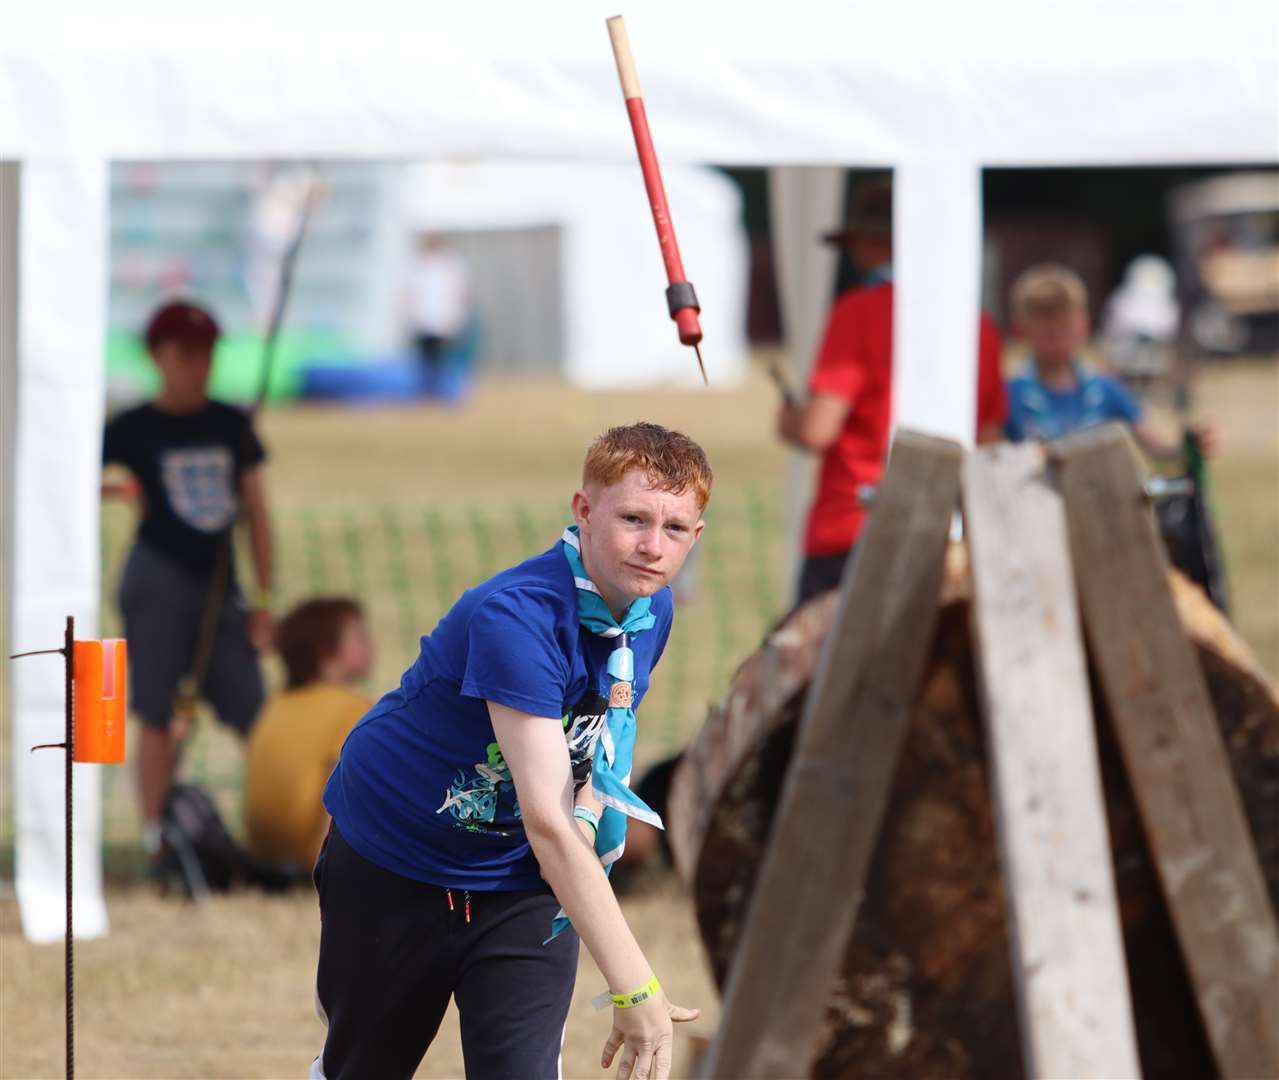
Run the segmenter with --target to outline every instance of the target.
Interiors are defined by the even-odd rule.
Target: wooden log
[[[1047,474],[1041,445],[1000,445],[968,456],[964,468],[964,503],[973,580],[972,613],[994,786],[994,806],[1012,922],[1013,971],[1027,1073],[1035,1077],[1136,1077],[1139,1069],[1107,831],[1084,647],[1077,611],[1062,499]]]
[[[911,717],[859,914],[826,1004],[812,1059],[793,1062],[786,1076],[902,1079],[1024,1076],[1013,992],[1003,896],[969,630],[969,586],[964,548],[951,546],[928,669]],[[692,888],[699,926],[713,973],[722,988],[735,951],[791,753],[798,719],[834,610],[833,592],[802,608],[743,664],[673,778],[667,824],[679,867]],[[1143,1073],[1149,1077],[1213,1077],[1216,1073],[1103,703],[1094,696],[1107,814]],[[1225,621],[1196,588],[1174,573],[1170,578],[1177,609],[1205,676],[1274,903],[1279,899],[1279,700],[1273,685]]]
[[[1054,446],[1066,503],[1084,620],[1111,718],[1214,1053],[1224,1076],[1241,1078],[1279,1076],[1279,938],[1263,879],[1205,680],[1177,618],[1152,513],[1145,501],[1139,462],[1126,427],[1117,424],[1082,432]]]
[[[849,936],[936,617],[948,528],[957,502],[962,448],[954,442],[903,432],[896,437],[871,521],[847,570],[810,693],[756,890],[724,993],[723,1020],[701,1074],[723,1080],[763,1080],[787,1075],[797,1061],[808,1061],[821,1024],[821,1010]]]

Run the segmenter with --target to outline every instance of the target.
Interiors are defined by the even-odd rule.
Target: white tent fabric
[[[660,152],[670,161],[758,164],[896,163],[909,158],[961,156],[987,164],[1091,164],[1255,160],[1273,154],[1278,16],[1268,0],[1228,0],[1220,4],[1168,5],[1149,0],[1082,0],[1067,10],[1027,0],[986,0],[966,6],[930,0],[834,6],[821,0],[796,0],[783,6],[651,0],[630,14],[629,30]],[[449,6],[370,0],[358,6],[302,0],[226,0],[196,13],[159,0],[124,0],[112,5],[51,0],[8,12],[0,54],[7,86],[0,98],[0,155],[21,157],[101,150],[114,157],[274,156],[628,158],[631,151],[602,20],[616,4],[483,2]]]
[[[562,372],[577,385],[595,389],[664,385],[698,387],[702,382],[691,351],[681,344],[667,313],[664,291],[667,284],[639,171],[634,164],[463,161],[429,163],[411,169],[405,180],[405,215],[412,227],[425,230],[483,229],[557,225],[562,234],[561,315],[565,326]],[[739,190],[726,176],[708,169],[679,165],[664,170],[664,184],[672,205],[683,260],[700,296],[713,297],[700,318],[707,343],[704,353],[711,385],[724,388],[739,382],[747,364],[744,269],[747,259]]]
[[[844,200],[845,170],[832,167],[779,167],[769,171],[769,204],[783,332],[791,361],[789,375],[796,391],[806,384],[830,305],[837,262],[837,249],[814,241],[840,219]],[[806,520],[803,509],[809,505],[814,465],[808,454],[791,454],[787,488],[787,570],[793,573],[799,566]]]
[[[20,647],[56,634],[68,610],[93,625],[97,567],[95,498],[105,283],[105,161],[115,158],[511,158],[631,162],[633,153],[602,23],[616,7],[567,2],[437,5],[368,0],[356,7],[292,0],[227,0],[197,15],[162,0],[122,0],[109,6],[47,1],[7,12],[0,44],[0,157],[23,161],[14,640]],[[1099,165],[1271,161],[1279,147],[1279,8],[1270,0],[1171,5],[1151,0],[1082,0],[1068,8],[1025,0],[912,0],[874,5],[795,0],[783,6],[650,0],[630,13],[629,30],[663,163],[892,166],[899,171],[895,405],[899,423],[964,436],[971,422],[972,345],[977,298],[978,169],[991,165]],[[18,768],[18,889],[27,933],[48,937],[47,897],[58,887],[61,834],[42,791],[54,782],[24,750],[24,740],[57,724],[54,702],[25,671],[14,684],[14,760]],[[782,226],[783,259],[820,258],[809,237]],[[83,895],[105,929],[96,877],[89,874]],[[794,319],[787,332],[796,340],[812,340],[813,329]],[[82,823],[92,820],[93,804],[81,798]]]
[[[14,628],[9,637],[17,652],[60,647],[67,614],[75,616],[77,638],[94,638],[98,622],[100,462],[105,373],[103,361],[106,313],[107,164],[93,156],[54,162],[36,160],[23,162],[19,259],[19,347],[14,532]],[[56,941],[64,931],[63,757],[58,751],[29,752],[32,745],[63,741],[63,673],[59,657],[22,659],[10,665],[14,825],[17,857],[15,883],[24,933],[34,941]],[[89,938],[106,932],[107,919],[101,884],[100,831],[100,765],[75,765],[74,915],[79,935]]]

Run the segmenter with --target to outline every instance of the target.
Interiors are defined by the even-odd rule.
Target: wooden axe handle
[[[622,15],[616,15],[606,20],[623,94],[625,99],[637,98],[641,96],[640,85],[625,26]]]

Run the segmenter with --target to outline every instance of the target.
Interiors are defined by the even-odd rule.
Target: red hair
[[[705,453],[697,443],[685,435],[653,423],[639,423],[611,428],[593,441],[588,449],[583,468],[583,486],[609,486],[618,482],[630,470],[639,469],[650,477],[654,487],[678,495],[691,489],[697,499],[699,511],[705,508],[710,498],[713,474]]]

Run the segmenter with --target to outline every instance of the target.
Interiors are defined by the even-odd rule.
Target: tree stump
[[[970,584],[962,547],[951,548],[938,625],[866,886],[865,898],[828,1005],[814,1061],[796,1064],[795,1076],[950,1078],[1024,1075],[1009,957],[1006,916],[969,627]],[[796,611],[736,672],[727,695],[688,750],[673,780],[667,822],[677,868],[693,889],[699,925],[717,983],[723,989],[767,839],[804,701],[835,607],[833,592]],[[1146,1076],[1214,1076],[1216,1072],[1104,706],[1094,682],[1094,699],[1111,840],[1143,1071]],[[1174,572],[1170,577],[1179,614],[1204,671],[1274,905],[1279,900],[1279,696],[1247,649],[1201,592]]]

